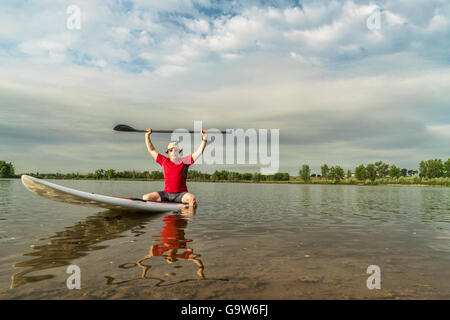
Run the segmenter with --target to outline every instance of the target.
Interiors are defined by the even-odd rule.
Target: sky
[[[341,1],[288,1],[253,0],[247,1],[180,0],[149,1],[139,0],[117,1],[74,0],[68,1],[33,0],[11,1],[0,1],[0,159],[14,164],[17,173],[32,172],[92,172],[100,168],[122,170],[159,170],[147,151],[143,134],[114,132],[112,128],[121,122],[143,130],[150,127],[157,129],[193,128],[195,121],[202,121],[204,128],[279,129],[279,171],[297,175],[302,164],[309,164],[313,172],[319,173],[321,164],[339,165],[346,170],[380,160],[415,170],[422,159],[450,158],[450,2],[445,0]],[[200,164],[191,168],[207,172],[222,169],[250,172],[257,171],[258,165],[222,165]],[[162,153],[171,136],[153,133],[152,138],[157,149]],[[80,25],[75,24],[76,13],[71,6],[79,9]]]

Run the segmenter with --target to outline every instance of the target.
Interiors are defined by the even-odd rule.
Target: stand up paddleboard
[[[177,211],[187,206],[184,204],[144,201],[140,199],[115,197],[108,196],[85,192],[58,185],[47,181],[26,175],[22,175],[21,178],[22,182],[28,190],[40,196],[53,200],[68,203],[91,206],[104,208],[113,210],[130,211],[164,212]]]

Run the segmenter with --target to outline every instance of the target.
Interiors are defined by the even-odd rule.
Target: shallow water
[[[197,195],[199,206],[194,217],[184,217],[176,213],[156,214],[143,214],[116,212],[55,202],[36,196],[25,189],[19,180],[0,179],[0,298],[7,299],[359,299],[450,299],[450,188],[412,187],[304,185],[189,183],[189,190]],[[135,197],[162,187],[162,182],[72,181],[57,180],[58,184],[100,194]],[[81,271],[81,290],[69,290],[66,285],[68,265],[78,265]],[[366,283],[369,276],[366,268],[375,264],[381,269],[381,289],[368,290]]]

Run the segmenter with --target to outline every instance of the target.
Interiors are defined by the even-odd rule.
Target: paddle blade
[[[121,124],[117,125],[112,129],[116,131],[130,132],[134,132],[139,131],[127,125]]]

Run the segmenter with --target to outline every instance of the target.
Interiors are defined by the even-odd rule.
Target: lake
[[[0,179],[0,298],[5,299],[450,299],[450,188],[328,185],[212,183],[188,182],[189,191],[197,195],[199,206],[192,218],[173,213],[153,214],[116,212],[51,201],[30,193],[17,179]],[[163,182],[53,180],[58,184],[77,189],[107,195],[139,197],[143,194],[162,189]],[[81,273],[81,289],[68,290],[66,281],[70,275],[66,272],[69,265],[79,266]],[[380,267],[381,289],[369,289],[367,268],[373,265]]]

